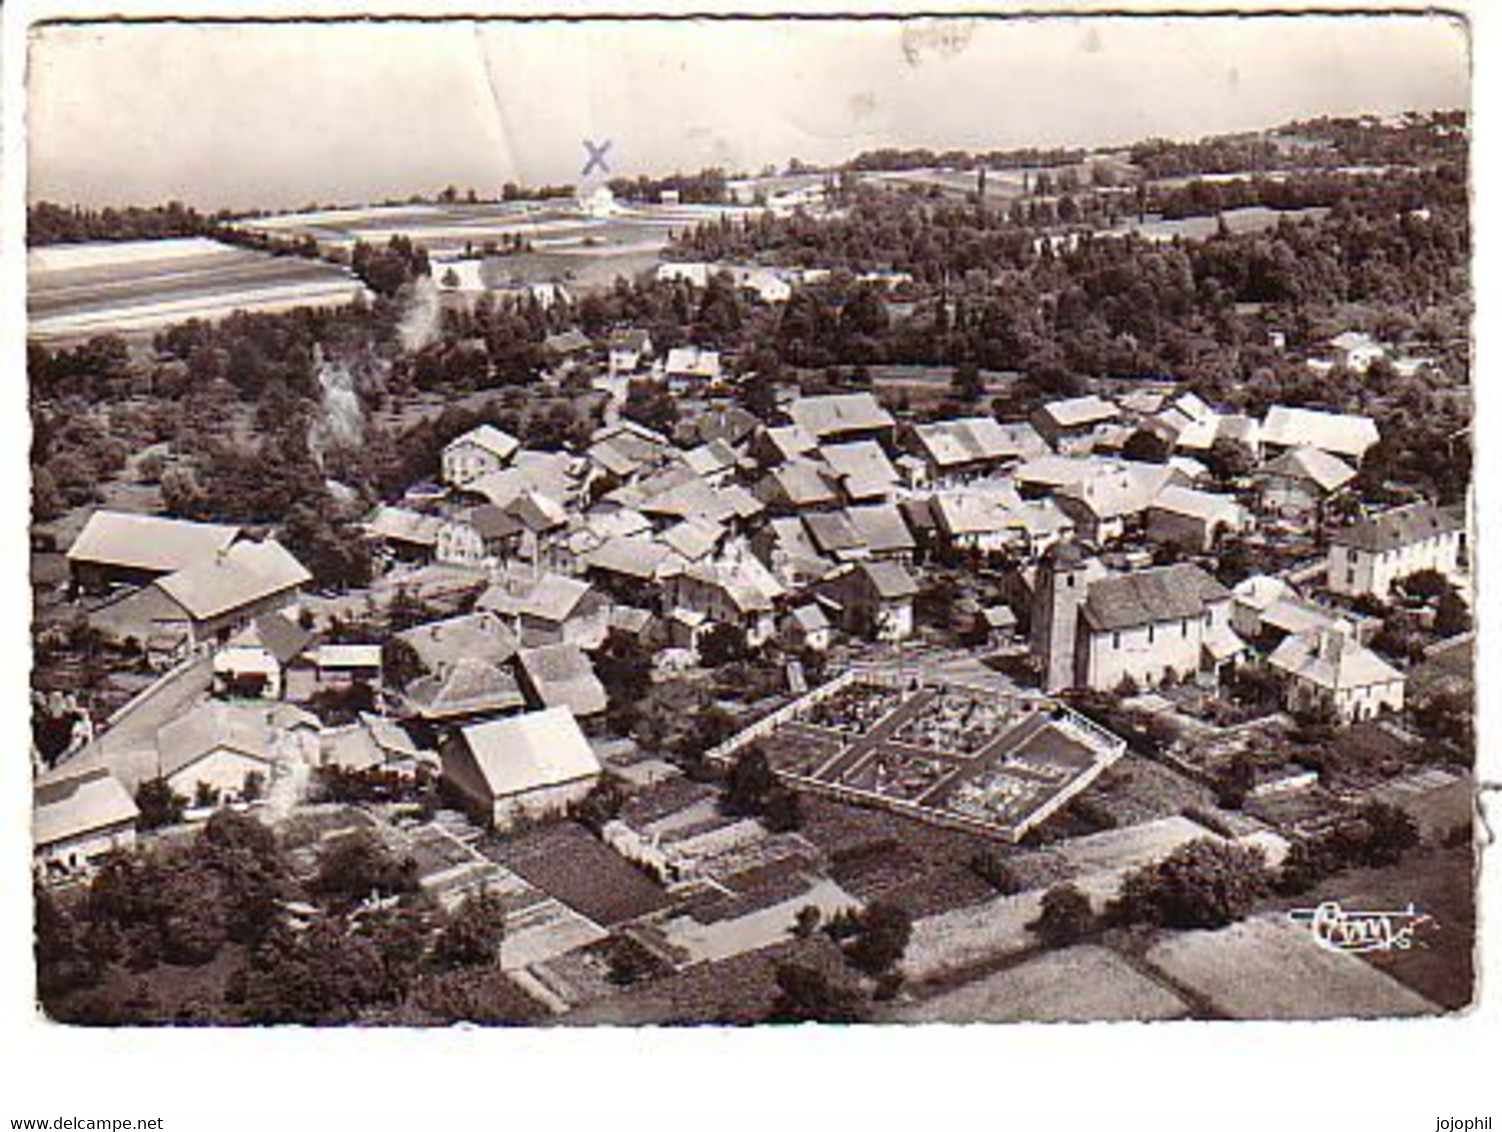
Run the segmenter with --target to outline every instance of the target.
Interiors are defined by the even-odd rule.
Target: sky
[[[577,183],[587,156],[583,141],[608,142],[610,175],[653,174],[712,166],[752,171],[791,159],[832,163],[879,145],[973,149],[1118,144],[1152,136],[1191,138],[1319,115],[1467,107],[1470,65],[1463,30],[1441,17],[1300,16],[1259,18],[1081,18],[865,22],[573,22],[48,25],[32,29],[28,86],[30,198],[98,206],[179,199],[201,208],[288,208],[435,193],[449,183],[496,195],[504,183]]]

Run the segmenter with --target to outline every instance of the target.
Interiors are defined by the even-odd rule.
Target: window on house
[[[1112,635],[1112,645],[1113,649],[1119,649],[1121,646],[1121,634],[1115,631]]]
[[[1348,568],[1346,575],[1346,581],[1348,585],[1355,585],[1355,573],[1354,569]]]
[[[1189,621],[1187,618],[1182,622],[1181,631],[1182,629],[1181,636],[1184,638],[1188,638],[1189,634]]]
[[[1147,631],[1147,641],[1149,644],[1153,644],[1155,639],[1155,626],[1149,624]]]

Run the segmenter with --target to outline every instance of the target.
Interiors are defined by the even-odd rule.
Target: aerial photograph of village
[[[581,23],[37,25],[30,34],[26,266],[30,463],[32,858],[37,1010],[65,1025],[596,1026],[1394,1018],[1464,1012],[1476,1001],[1469,61],[1463,32],[1441,16],[1254,20],[1083,18],[1048,27],[956,20]]]

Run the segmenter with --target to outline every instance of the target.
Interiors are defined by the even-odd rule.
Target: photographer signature
[[[1432,917],[1417,910],[1412,902],[1400,910],[1347,910],[1337,901],[1324,901],[1314,908],[1302,908],[1289,911],[1289,918],[1297,922],[1309,924],[1311,933],[1318,944],[1330,950],[1352,952],[1407,950],[1414,946],[1416,933],[1421,926],[1432,921]]]

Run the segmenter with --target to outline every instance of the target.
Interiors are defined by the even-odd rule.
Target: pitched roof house
[[[1356,478],[1356,470],[1336,455],[1313,447],[1303,446],[1286,450],[1263,466],[1257,473],[1262,507],[1270,512],[1291,517],[1303,516],[1316,509],[1326,498],[1347,486]]]
[[[1175,545],[1199,552],[1209,551],[1221,536],[1245,529],[1247,518],[1244,510],[1233,496],[1205,492],[1169,483],[1158,493],[1147,510],[1146,535],[1155,542]]]
[[[1464,576],[1467,556],[1465,521],[1457,514],[1426,502],[1396,508],[1332,533],[1327,558],[1327,585],[1332,591],[1350,596],[1370,595],[1385,600],[1397,579],[1426,570],[1435,570],[1453,581]]]
[[[557,707],[467,726],[450,736],[440,747],[444,777],[495,827],[505,829],[522,817],[539,818],[561,813],[589,793],[603,769],[573,715],[565,708]]]
[[[1336,413],[1307,408],[1276,405],[1268,409],[1260,429],[1260,440],[1264,449],[1275,452],[1304,447],[1309,447],[1328,452],[1359,464],[1366,452],[1381,439],[1375,422],[1367,416]]]
[[[792,421],[821,443],[841,440],[878,439],[889,437],[895,425],[894,417],[868,392],[798,397],[786,409]]]
[[[272,539],[261,541],[243,540],[178,572],[161,577],[143,589],[95,613],[92,622],[123,637],[133,636],[142,641],[164,632],[175,632],[195,643],[225,637],[255,617],[293,603],[312,575],[292,554]]]
[[[484,717],[506,714],[524,708],[527,701],[512,673],[498,663],[477,657],[461,656],[438,671],[412,681],[404,691],[403,697],[408,711],[423,723],[451,725]]]
[[[575,646],[567,642],[520,650],[516,659],[519,684],[535,708],[564,707],[580,720],[600,715],[607,709],[608,697],[587,655]]]
[[[74,583],[91,589],[117,583],[144,584],[154,579],[193,567],[228,550],[241,534],[239,526],[193,522],[165,517],[104,510],[93,511],[66,554]]]
[[[671,348],[663,365],[663,375],[670,384],[680,387],[719,381],[722,373],[721,358],[718,351],[692,346]]]
[[[855,503],[889,499],[902,480],[880,445],[873,441],[865,440],[839,444],[822,445],[819,452],[838,483],[847,501]]]
[[[398,638],[410,645],[428,671],[441,677],[462,659],[480,659],[496,665],[503,665],[514,656],[519,646],[516,634],[498,617],[486,610],[414,626],[397,634]]]
[[[515,457],[520,448],[520,440],[494,425],[482,424],[449,442],[443,449],[441,463],[444,482],[454,486],[463,486],[484,475],[504,467]]]
[[[1030,419],[1038,433],[1058,451],[1073,450],[1088,450],[1090,436],[1104,426],[1115,424],[1121,420],[1121,410],[1114,404],[1094,394],[1050,402],[1042,406],[1033,413]]]
[[[1341,624],[1286,637],[1269,658],[1268,665],[1284,679],[1287,706],[1291,710],[1330,710],[1344,723],[1375,718],[1381,713],[1402,711],[1405,679],[1402,673],[1355,639],[1347,626]]]
[[[33,790],[32,829],[34,862],[49,873],[71,873],[87,869],[114,850],[127,849],[135,843],[138,809],[130,795],[107,767],[97,766],[71,774],[64,768],[35,784]]]
[[[917,453],[924,462],[931,480],[987,474],[1045,454],[1049,447],[1030,422],[1002,423],[988,416],[944,420],[915,426],[912,434]]]
[[[446,521],[441,517],[406,508],[382,504],[364,525],[367,536],[397,558],[410,561],[424,561],[433,558],[438,550],[439,534]]]
[[[1078,482],[1059,489],[1054,496],[1058,505],[1074,522],[1076,530],[1082,538],[1099,546],[1120,538],[1135,521],[1145,517],[1148,509],[1164,489],[1180,479],[1182,474],[1170,466],[1130,461],[1119,461],[1104,465]]]
[[[268,782],[275,767],[287,760],[315,761],[320,724],[316,716],[290,705],[256,705],[209,701],[166,723],[157,734],[158,773],[175,792],[194,799],[202,783],[217,799],[242,797],[248,775],[255,772]]]

